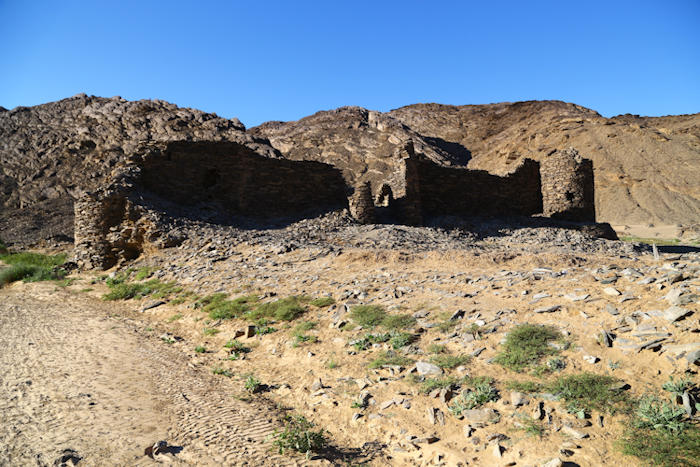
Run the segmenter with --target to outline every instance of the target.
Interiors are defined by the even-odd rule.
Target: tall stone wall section
[[[544,158],[541,162],[540,170],[542,187],[543,215],[550,217],[565,220],[581,222],[595,222],[594,177],[592,161],[581,157],[575,149],[570,148]]]
[[[341,174],[337,169],[322,163],[293,161],[262,156],[237,143],[162,143],[144,145],[137,150],[128,166],[117,171],[109,185],[97,191],[84,194],[74,203],[75,259],[81,269],[106,269],[137,257],[145,250],[175,246],[183,240],[182,236],[171,228],[168,218],[187,217],[203,205],[216,207],[228,216],[244,216],[249,219],[272,218],[299,218],[320,212],[344,208],[348,206],[347,190]]]
[[[326,164],[310,161],[294,161],[261,156],[247,147],[233,143],[188,143],[178,142],[152,149],[145,153],[138,163],[141,169],[140,185],[142,189],[181,205],[192,206],[202,203],[216,202],[225,214],[267,218],[278,217],[303,217],[311,213],[318,213],[347,207],[348,191],[340,170]]]
[[[371,185],[370,181],[358,184],[355,188],[353,195],[349,198],[349,210],[352,217],[360,223],[365,224],[370,224],[375,222],[375,208],[373,200]]]
[[[415,163],[419,180],[419,190],[420,208],[424,217],[448,215],[457,216],[504,216],[511,215],[528,216],[542,212],[542,198],[540,181],[539,164],[532,159],[525,159],[514,171],[503,177],[490,174],[485,171],[442,167],[430,162],[419,160]]]

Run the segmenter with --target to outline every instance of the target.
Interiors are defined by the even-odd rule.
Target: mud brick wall
[[[423,160],[416,161],[419,184],[420,208],[424,217],[445,215],[464,216],[493,216],[516,215],[528,216],[542,212],[542,200],[539,165],[535,160],[525,159],[521,165],[508,175],[501,177],[484,171],[442,167]]]
[[[592,161],[581,157],[575,149],[571,148],[564,151],[560,151],[542,160],[540,170],[542,185],[543,212],[546,216],[559,219],[582,222],[595,222],[594,178]]]
[[[292,217],[307,212],[332,210],[348,206],[346,185],[339,170],[322,163],[310,161],[295,161],[265,157],[244,146],[233,143],[187,143],[179,142],[169,144],[159,150],[146,153],[140,163],[141,173],[139,183],[144,189],[182,205],[193,205],[204,202],[217,201],[230,214],[258,217]]]

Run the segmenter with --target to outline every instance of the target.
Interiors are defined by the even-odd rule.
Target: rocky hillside
[[[0,109],[0,204],[4,213],[0,218],[0,231],[8,242],[26,236],[53,234],[64,237],[72,236],[72,200],[83,190],[91,190],[103,183],[115,167],[119,166],[137,145],[146,141],[232,141],[247,145],[259,153],[272,157],[280,157],[276,151],[245,132],[245,127],[236,119],[230,120],[197,110],[184,108],[159,100],[127,101],[119,97],[107,98],[80,95],[70,98],[33,107],[19,107],[9,111]]]
[[[330,164],[340,168],[351,183],[358,178],[368,179],[373,182],[382,183],[389,172],[393,172],[394,163],[401,157],[401,152],[408,141],[412,141],[415,152],[440,165],[453,166],[466,165],[468,158],[466,153],[456,150],[450,151],[443,149],[437,138],[426,138],[399,121],[385,114],[358,107],[342,107],[331,111],[322,111],[294,122],[268,122],[249,130],[253,135],[267,138],[271,144],[288,158],[295,160],[313,160]]]
[[[697,224],[700,220],[700,114],[652,118],[624,115],[607,119],[592,110],[573,104],[556,101],[530,101],[525,102],[459,106],[432,104],[418,104],[400,108],[388,113],[425,137],[440,138],[449,144],[460,145],[472,152],[468,167],[497,173],[505,172],[525,157],[539,160],[559,149],[571,146],[595,163],[596,207],[598,220],[618,224]]]

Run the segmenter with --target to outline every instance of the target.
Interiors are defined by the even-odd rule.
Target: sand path
[[[52,465],[65,449],[74,449],[82,458],[80,465],[153,465],[156,461],[144,456],[144,448],[161,438],[183,449],[174,456],[155,456],[162,463],[208,465],[279,465],[286,460],[271,455],[265,439],[274,429],[272,412],[263,406],[240,401],[231,396],[237,388],[232,379],[211,375],[207,369],[192,368],[185,354],[148,333],[139,322],[127,317],[133,312],[120,305],[98,301],[87,296],[58,290],[54,284],[20,284],[0,290],[0,465]]]

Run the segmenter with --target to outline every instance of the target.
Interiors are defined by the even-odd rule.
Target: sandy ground
[[[153,465],[156,461],[144,456],[144,448],[159,440],[167,440],[180,453],[155,457],[161,463],[191,465],[279,465],[288,461],[271,455],[265,439],[273,430],[274,413],[263,406],[237,400],[233,396],[232,381],[192,368],[185,356],[120,313],[119,317],[113,313],[120,306],[57,290],[55,284],[25,284],[19,283],[0,291],[0,454],[0,465],[52,465],[65,449],[74,449],[82,459],[78,465]]]

